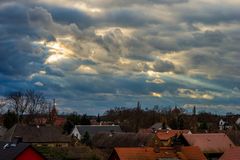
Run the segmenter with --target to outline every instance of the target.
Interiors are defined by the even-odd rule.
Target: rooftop
[[[120,160],[141,160],[139,159],[148,160],[193,160],[206,160],[206,158],[199,148],[198,147],[193,147],[191,146],[187,147],[181,147],[179,152],[173,147],[160,147],[159,152],[155,152],[153,147],[147,147],[125,148],[115,148],[113,153],[112,155],[116,154]]]
[[[184,134],[188,134],[192,132],[189,130],[161,130],[157,132],[156,135],[160,140],[168,140],[173,137],[179,134],[186,133]]]
[[[232,148],[228,149],[230,150],[225,151],[223,155],[221,156],[219,160],[239,160],[240,158],[240,147],[236,147]]]
[[[28,148],[30,147],[32,148],[30,144],[26,143],[20,143],[16,144],[12,143],[0,142],[0,159],[3,160],[15,160],[17,156],[18,156],[24,151]],[[44,159],[43,156],[42,158]]]
[[[122,132],[122,131],[119,125],[76,125],[75,128],[76,126],[78,130],[81,135],[84,135],[86,131],[87,132],[88,132],[90,136],[93,136],[98,133],[105,132]]]
[[[227,150],[235,146],[233,143],[226,134],[222,133],[209,133],[205,134],[183,134],[184,139],[186,140],[189,145],[194,146],[198,146],[201,150],[202,152],[207,153],[223,153]]]
[[[34,126],[19,124],[17,124],[15,125],[7,131],[3,138],[3,142],[4,141],[10,142],[13,141],[15,137],[21,137],[23,142],[32,143],[50,143],[57,142],[66,143],[70,142],[70,137],[63,135],[60,129],[54,126]]]

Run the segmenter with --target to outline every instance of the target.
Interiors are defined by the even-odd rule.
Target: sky
[[[95,114],[101,113],[113,107],[135,107],[139,100],[143,108],[150,108],[156,105],[162,107],[178,105],[190,111],[195,104],[198,111],[204,111],[222,114],[229,112],[240,113],[240,18],[240,0],[119,0],[18,0],[14,1],[8,0],[0,0],[0,97],[12,91],[31,89],[41,92],[49,99],[56,98],[58,109],[62,112],[69,112],[76,111],[80,113]]]

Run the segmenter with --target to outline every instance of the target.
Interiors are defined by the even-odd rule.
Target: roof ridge
[[[13,127],[13,129],[10,135],[10,141],[12,141],[12,137],[16,129],[17,125],[16,123]]]

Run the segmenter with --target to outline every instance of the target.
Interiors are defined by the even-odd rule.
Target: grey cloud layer
[[[140,99],[144,101],[145,106],[151,106],[155,104],[168,105],[178,104],[182,105],[186,104],[227,105],[236,106],[240,105],[239,96],[240,81],[239,62],[239,31],[240,23],[237,17],[240,13],[232,3],[219,5],[209,4],[206,10],[206,3],[200,3],[201,1],[174,0],[128,1],[81,1],[61,1],[57,4],[52,1],[39,0],[35,2],[23,1],[19,2],[0,1],[0,57],[1,61],[0,68],[0,93],[5,94],[8,90],[15,90],[27,88],[35,88],[45,93],[50,97],[60,98],[62,108],[69,107],[74,109],[93,113],[100,112],[104,109],[118,105],[130,106]],[[91,105],[97,108],[94,112],[86,109]],[[80,6],[74,8],[69,6]]]

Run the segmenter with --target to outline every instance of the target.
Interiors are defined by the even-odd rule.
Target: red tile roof
[[[115,152],[119,158],[121,160],[154,160],[162,158],[171,158],[177,160],[207,160],[203,153],[201,151],[198,147],[189,146],[187,147],[181,147],[180,151],[179,152],[173,147],[160,147],[160,151],[157,153],[153,150],[155,149],[151,147],[147,147],[123,148],[115,148]]]
[[[221,156],[219,160],[240,160],[240,147],[235,147],[233,148],[228,149],[230,150],[225,151],[223,155]]]
[[[169,130],[165,131],[160,131],[156,133],[157,137],[161,140],[168,140],[173,137],[177,135],[178,134],[182,134],[183,133],[187,134],[191,131],[189,130]]]
[[[154,152],[154,149],[150,147],[138,147],[134,148],[115,148],[115,150],[120,160],[155,160],[158,158],[177,158],[177,155],[172,147],[161,147],[159,153]]]
[[[62,117],[56,117],[56,119],[54,121],[54,125],[57,126],[63,126],[66,121],[66,118]]]
[[[209,133],[207,134],[183,134],[183,136],[188,143],[189,145],[194,146],[199,146],[199,147],[203,153],[225,153],[223,152],[235,146],[233,143],[226,134],[222,133]]]
[[[207,160],[207,159],[202,152],[199,147],[195,146],[186,146],[181,148],[181,153],[183,153],[183,154],[186,158],[188,160]]]

